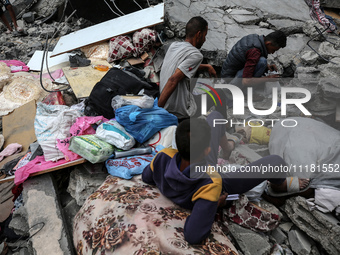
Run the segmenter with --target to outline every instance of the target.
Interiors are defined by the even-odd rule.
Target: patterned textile
[[[328,32],[331,32],[336,30],[336,26],[330,22],[328,18],[326,17],[324,12],[321,10],[320,5],[320,1],[318,0],[305,0],[306,4],[309,6],[310,10],[310,16],[313,20],[317,21],[326,28],[328,27],[330,28],[326,31]]]
[[[146,28],[136,32],[133,35],[133,44],[135,47],[138,54],[139,55],[146,51],[149,51],[151,48],[154,42],[156,42],[156,37],[157,39],[156,33],[158,33],[154,30],[152,30],[150,29]]]
[[[163,196],[156,187],[148,185],[142,182],[141,176],[136,176],[130,180],[124,180],[116,177],[108,176],[106,180],[97,191],[88,198],[74,219],[73,234],[73,239],[78,255],[93,254],[99,255],[108,254],[120,254],[124,255],[129,254],[139,255],[164,254],[199,254],[203,255],[214,254],[223,254],[238,255],[236,249],[224,234],[216,222],[213,225],[211,233],[203,245],[190,245],[184,240],[183,229],[186,218],[190,213],[190,211],[182,209]]]
[[[132,56],[137,57],[137,53],[135,48],[132,43],[131,37],[127,36],[119,36],[115,37],[110,40],[109,51],[109,55],[107,61],[109,62],[113,62],[113,61]]]
[[[255,205],[255,204],[249,202],[247,196],[241,195],[239,199],[234,201],[233,205],[225,211],[225,215],[232,221],[236,223],[241,226],[251,229],[255,231],[259,231],[266,232],[274,229],[278,226],[279,222],[279,216]]]

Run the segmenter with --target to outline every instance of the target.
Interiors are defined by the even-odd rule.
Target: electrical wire
[[[111,7],[106,1],[107,0],[104,0],[104,1],[112,12],[116,15],[120,17],[121,15],[115,12]]]
[[[143,8],[135,1],[137,0],[133,0],[133,1],[136,5],[140,7],[141,11]]]
[[[116,9],[123,15],[125,15],[117,6],[115,3],[115,0],[111,0],[113,3]]]
[[[148,5],[150,8],[150,5],[149,0],[147,0]]]

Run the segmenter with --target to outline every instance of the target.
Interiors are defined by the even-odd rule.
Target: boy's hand
[[[228,193],[225,193],[221,194],[221,195],[218,201],[218,207],[224,207],[226,204],[226,199],[228,195]]]
[[[267,66],[270,71],[278,71],[278,70],[275,64],[270,65],[268,64]]]

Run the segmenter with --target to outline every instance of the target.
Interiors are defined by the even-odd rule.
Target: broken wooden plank
[[[81,164],[86,162],[86,159],[82,158],[80,159],[79,159],[65,163],[65,164],[58,165],[54,167],[38,172],[36,172],[30,175],[29,177],[35,176],[51,172],[63,169],[69,167]],[[2,183],[14,181],[15,176],[10,176],[0,180],[0,184]]]
[[[138,30],[144,28],[153,26],[164,22],[164,3],[163,3],[129,14],[104,22],[77,31],[64,36],[60,38],[52,53],[51,57],[53,57],[79,48],[85,46],[98,42],[106,41],[116,36],[130,33]]]
[[[108,72],[106,71],[100,71],[92,67],[91,65],[98,65],[98,64],[105,65],[111,67],[111,66],[107,61],[103,60],[92,60],[90,65],[91,66],[73,68],[71,67],[66,67],[62,68],[63,71],[75,95],[78,99],[88,97],[96,83],[101,80],[103,76]]]
[[[336,113],[335,120],[336,122],[340,122],[340,102],[337,102],[336,107]]]

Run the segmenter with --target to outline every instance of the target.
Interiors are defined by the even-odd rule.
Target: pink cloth
[[[0,62],[2,62],[6,63],[7,66],[11,68],[11,71],[12,73],[17,72],[23,71],[27,72],[29,71],[29,67],[23,62],[16,60],[0,60]]]
[[[4,158],[4,157],[8,156],[21,152],[22,148],[22,145],[21,145],[17,143],[11,143],[13,144],[9,144],[0,154],[0,160],[1,162]]]
[[[95,134],[96,132],[94,128],[90,125],[94,124],[98,125],[104,122],[108,121],[108,119],[107,119],[102,116],[90,117],[92,116],[84,116],[82,117],[78,117],[75,123],[71,126],[70,131],[71,137],[61,140],[57,138],[57,146],[60,151],[64,154],[66,160],[68,161],[72,161],[81,158],[79,155],[69,150],[68,151],[70,140],[72,136],[77,136]]]
[[[24,182],[30,175],[31,174],[45,170],[53,167],[67,163],[67,161],[63,159],[59,160],[56,162],[49,161],[45,161],[44,156],[37,156],[35,159],[29,162],[25,165],[24,166],[17,169],[15,173],[15,180],[14,178],[15,185],[18,185]]]
[[[64,76],[63,70],[62,69],[58,69],[56,70],[52,72],[51,71],[51,76],[55,79],[56,79],[60,78]],[[43,73],[42,77],[48,79],[52,80],[49,74],[47,73]],[[31,75],[36,78],[40,78],[40,75]]]

